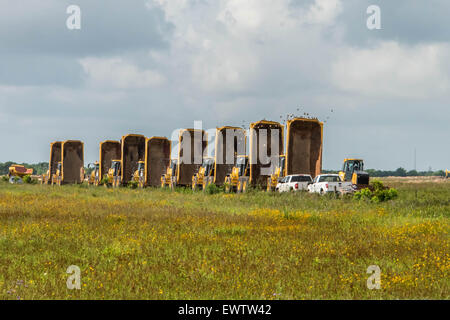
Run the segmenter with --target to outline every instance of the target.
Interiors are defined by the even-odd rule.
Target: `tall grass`
[[[268,194],[264,192],[252,192],[248,194],[209,194],[187,190],[172,191],[156,189],[134,190],[126,188],[117,190],[100,187],[15,185],[0,182],[0,299],[272,299],[417,299],[449,299],[449,242],[450,184],[395,184],[399,191],[399,199],[381,204],[300,193],[290,194]],[[68,290],[66,268],[75,264],[81,268],[82,290]],[[369,290],[366,285],[368,265],[378,265],[381,269],[381,290]]]

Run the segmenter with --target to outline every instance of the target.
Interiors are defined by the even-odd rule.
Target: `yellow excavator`
[[[364,171],[364,163],[363,159],[348,158],[344,160],[344,161],[342,170],[338,173],[342,181],[351,181],[353,185],[357,187],[357,189],[368,187],[369,183],[369,174]]]
[[[208,185],[209,184],[213,183],[214,178],[214,174],[215,164],[214,158],[210,157],[206,157],[208,158],[204,158],[202,165],[197,173],[193,175],[192,180],[192,190],[196,191],[196,190],[200,189],[205,190]]]
[[[114,187],[119,187],[121,184],[121,160],[112,160],[112,163],[110,168],[105,176],[106,180],[105,187],[111,186]]]
[[[247,191],[248,186],[247,181],[239,178],[249,176],[249,163],[247,155],[238,155],[236,160],[236,164],[233,168],[231,174],[226,176],[224,182],[225,188],[225,192],[229,193],[230,192],[238,192],[238,193]]]

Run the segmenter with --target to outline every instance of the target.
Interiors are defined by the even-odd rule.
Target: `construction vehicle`
[[[62,167],[62,163],[60,162],[58,162],[56,166],[56,169],[54,174],[52,175],[51,184],[52,185],[56,184],[56,185],[60,186],[61,184]]]
[[[196,190],[200,189],[205,190],[208,184],[209,184],[213,183],[214,177],[214,173],[215,165],[214,158],[210,157],[204,159],[201,167],[199,168],[198,173],[194,174],[192,178],[192,190],[196,191]]]
[[[268,179],[276,170],[279,165],[278,162],[283,153],[283,126],[277,122],[263,120],[250,124],[250,134],[249,153],[248,157],[241,155],[237,157],[236,164],[233,168],[231,174],[225,178],[225,191],[229,191],[246,192],[250,186],[257,186],[263,188],[267,188]]]
[[[14,164],[9,167],[8,176],[10,184],[11,183],[23,183],[22,178],[28,175],[32,175],[33,174],[33,170],[32,168],[28,169],[24,166],[22,165]]]
[[[120,180],[115,176],[113,176],[114,183],[112,185],[115,187],[128,185],[129,182],[133,180],[133,177],[138,167],[140,161],[144,161],[145,157],[145,153],[146,137],[142,135],[136,134],[129,134],[122,137],[121,144],[120,176]],[[117,160],[112,161],[116,161],[114,165],[118,167]],[[118,171],[112,170],[116,173]]]
[[[202,164],[207,147],[207,135],[205,131],[200,129],[183,129],[179,131],[178,154],[178,159],[171,161],[170,167],[167,168],[166,173],[161,176],[161,187],[170,186],[171,190],[177,186],[190,186],[192,183],[192,176],[197,173]]]
[[[450,178],[450,170],[448,170],[446,169],[445,173],[445,177],[446,179]]]
[[[278,162],[279,164],[276,168],[274,173],[270,175],[267,179],[267,191],[270,192],[275,190],[281,178],[285,177],[286,175],[286,169],[285,167],[286,157],[285,155],[281,155]]]
[[[46,173],[42,175],[41,182],[41,184],[51,184],[53,175],[56,173],[57,164],[61,161],[61,146],[62,142],[60,141],[55,141],[50,144],[50,153],[49,168]]]
[[[166,169],[166,173],[161,176],[161,187],[164,188],[168,186],[172,189],[174,188],[173,183],[173,177],[177,177],[178,159],[171,159],[170,164]]]
[[[159,185],[161,176],[166,172],[166,168],[170,165],[171,143],[166,137],[152,137],[146,139],[145,150],[145,161],[138,161],[138,167],[133,176],[133,181],[138,182],[138,187],[143,188],[149,186],[155,187]]]
[[[94,163],[89,163],[87,168],[91,171],[87,178],[87,182],[89,186],[90,185],[98,186],[100,182],[99,167],[99,162],[97,161]]]
[[[137,169],[133,174],[133,176],[132,181],[137,183],[140,189],[145,187],[145,161],[138,161],[138,164]]]
[[[351,181],[353,185],[356,189],[360,189],[365,188],[369,186],[369,174],[364,171],[364,163],[363,159],[348,158],[344,160],[344,161],[342,170],[338,173],[342,181]]]
[[[66,184],[78,184],[83,182],[84,176],[84,160],[83,149],[84,145],[83,142],[76,140],[68,140],[61,143],[61,161],[57,162],[57,166],[55,172],[52,176],[52,185],[55,184],[59,185]]]
[[[109,171],[113,164],[113,161],[120,162],[121,154],[121,144],[119,141],[111,140],[106,140],[101,142],[100,141],[99,150],[99,178],[100,180],[98,184],[101,184],[108,181],[108,175]],[[112,186],[112,179],[110,184]]]
[[[224,182],[225,188],[225,192],[229,193],[230,192],[241,192],[244,186],[243,183],[244,181],[239,178],[249,176],[249,164],[247,155],[238,155],[236,161],[236,165],[232,169],[231,174],[227,175]]]
[[[246,146],[246,133],[244,129],[238,127],[224,126],[225,127],[216,128],[214,157],[204,158],[202,166],[197,173],[192,178],[192,186],[194,190],[201,189],[205,190],[208,185],[213,183],[218,186],[222,186],[225,182],[225,178],[231,174],[232,170],[236,163],[237,155],[240,154],[245,154]]]
[[[121,160],[119,159],[113,159],[107,173],[104,178],[104,186],[107,187],[111,186],[114,187],[119,187],[121,184]]]
[[[323,135],[323,123],[316,119],[302,118],[294,118],[287,121],[286,126],[286,151],[284,155],[280,156],[278,163],[272,175],[267,180],[267,191],[271,191],[275,189],[279,179],[287,175],[300,174],[310,174],[313,178],[321,173],[322,165]]]

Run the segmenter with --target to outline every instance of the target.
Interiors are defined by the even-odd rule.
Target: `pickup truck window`
[[[321,176],[319,182],[341,182],[341,181],[339,177],[340,176]]]
[[[292,176],[291,178],[291,182],[311,182],[311,180],[312,180],[310,176]]]

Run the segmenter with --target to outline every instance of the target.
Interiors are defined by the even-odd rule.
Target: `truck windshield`
[[[319,182],[341,182],[340,177],[338,176],[321,176],[319,180]]]
[[[291,182],[311,182],[312,180],[310,176],[292,176],[291,178]]]

